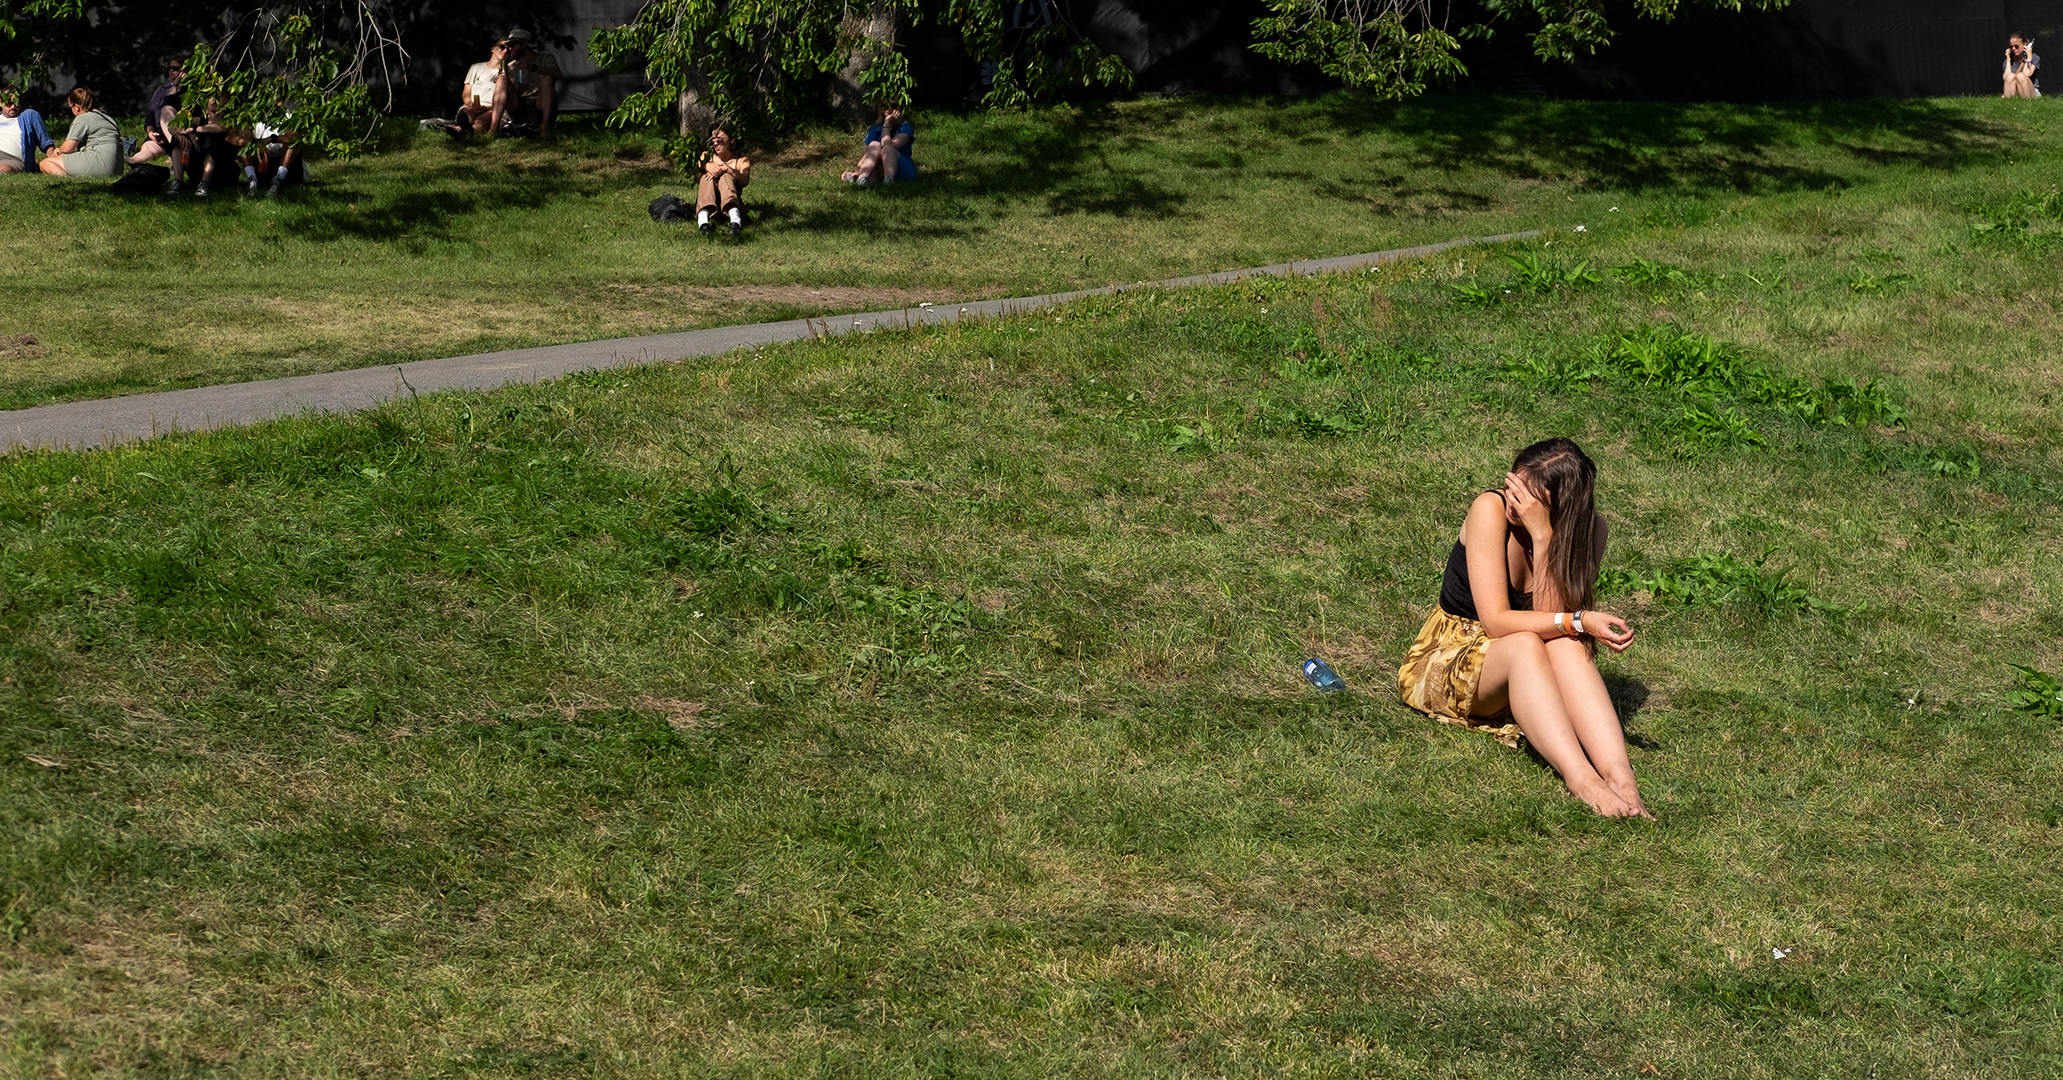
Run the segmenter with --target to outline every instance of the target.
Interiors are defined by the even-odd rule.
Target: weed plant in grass
[[[2063,975],[2049,933],[2058,901],[2059,458],[2054,256],[1970,247],[1972,218],[1924,193],[1870,203],[1818,193],[1685,226],[1602,229],[1368,273],[1110,297],[992,323],[879,333],[121,448],[0,462],[0,929],[0,1072],[11,1075],[1163,1076],[2050,1076],[2062,1047]],[[1391,688],[1470,495],[1501,478],[1515,446],[1570,433],[1596,457],[1613,538],[1606,599],[1641,635],[1605,665],[1657,825],[1594,820],[1537,759],[1409,713]],[[1505,301],[1509,254],[1613,272]],[[1846,286],[1858,266],[1899,266],[1912,280],[1876,296]],[[2018,173],[1977,170],[1960,199],[2011,198]],[[1296,665],[1328,657],[1353,689],[1317,696]],[[1731,416],[1732,435],[1686,438],[1686,408]],[[1880,388],[1876,413],[1825,407],[1844,385]],[[1490,306],[1457,303],[1451,284],[1473,278],[1500,290]]]
[[[0,321],[0,408],[486,351],[961,298],[1025,295],[1549,226],[1672,228],[1743,215],[1794,230],[1840,231],[1847,216],[1921,204],[1995,226],[1985,242],[2020,249],[2054,231],[2052,203],[2005,200],[2054,182],[2057,142],[2042,102],[1889,101],[1768,106],[1577,103],[1453,94],[1393,105],[1345,95],[1289,101],[1146,101],[1010,115],[920,114],[921,182],[855,191],[834,180],[859,152],[854,132],[813,132],[782,148],[753,148],[752,223],[740,248],[648,220],[649,200],[688,188],[657,156],[657,134],[609,132],[591,118],[569,117],[556,144],[464,142],[398,124],[382,154],[314,167],[314,183],[276,203],[237,197],[120,199],[98,185],[17,176],[0,185],[0,214],[19,225],[0,241],[0,282],[16,300]],[[1908,288],[1874,264],[1861,288]]]

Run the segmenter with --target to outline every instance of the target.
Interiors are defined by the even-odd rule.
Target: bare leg
[[[142,164],[147,163],[168,152],[168,147],[160,143],[153,137],[146,140],[128,160],[129,164]]]
[[[1627,752],[1623,728],[1593,658],[1578,639],[1562,638],[1544,644],[1564,703],[1578,739],[1592,766],[1618,796],[1645,816],[1652,817],[1641,799]]]
[[[498,79],[495,88],[490,112],[488,132],[496,136],[500,134],[504,118],[513,103],[512,87],[508,75],[505,71]]]
[[[39,171],[44,174],[54,176],[67,176],[62,157],[57,155],[46,155],[38,165]]]
[[[537,102],[542,114],[542,118],[538,133],[540,138],[550,138],[552,122],[555,117],[555,104],[556,80],[549,75],[540,77],[540,88],[537,98]]]
[[[1559,772],[1570,792],[1604,817],[1639,816],[1644,808],[1618,794],[1589,757],[1577,722],[1564,699],[1555,662],[1546,643],[1533,633],[1519,633],[1493,640],[1488,647],[1479,684],[1477,710],[1492,714],[1508,704],[1530,744]],[[1595,727],[1595,717],[1585,717],[1581,726],[1585,731]],[[1627,765],[1624,775],[1630,783],[1632,773]],[[1597,688],[1602,695],[1601,679]]]

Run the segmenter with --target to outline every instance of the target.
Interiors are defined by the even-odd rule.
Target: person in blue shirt
[[[2040,61],[2034,50],[2032,40],[2024,34],[2016,33],[2009,38],[2003,70],[2003,97],[2036,98],[2040,96],[2038,77]]]
[[[0,173],[36,172],[36,152],[49,150],[54,144],[47,132],[40,114],[35,110],[21,108],[19,91],[9,88],[0,91]]]
[[[866,150],[854,169],[841,174],[841,180],[863,186],[872,182],[889,183],[915,180],[919,174],[911,153],[915,132],[900,106],[891,104],[883,107],[880,121],[868,129],[865,138]]]

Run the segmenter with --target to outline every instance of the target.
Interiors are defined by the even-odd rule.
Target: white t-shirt
[[[0,116],[0,153],[18,156],[25,152],[23,131],[19,117],[8,117]]]
[[[492,105],[495,89],[500,73],[498,67],[492,62],[478,62],[469,67],[465,80],[466,104]]]

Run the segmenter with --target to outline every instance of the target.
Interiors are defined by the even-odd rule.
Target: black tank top
[[[1454,545],[1446,565],[1440,595],[1440,606],[1446,613],[1465,619],[1480,621],[1469,580],[1465,546],[1458,540]],[[1511,610],[1531,610],[1531,594],[1510,587],[1507,576],[1508,604]]]

